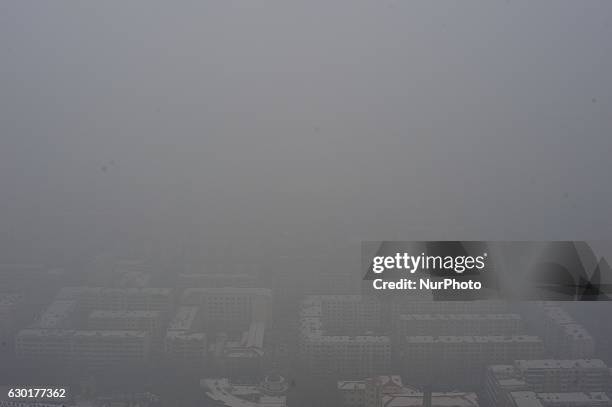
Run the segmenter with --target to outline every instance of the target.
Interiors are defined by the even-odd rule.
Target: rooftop
[[[42,314],[39,320],[35,325],[39,328],[58,328],[60,324],[64,321],[74,312],[76,305],[76,301],[66,300],[64,301],[60,300],[56,300],[50,304]]]
[[[564,369],[587,368],[607,369],[606,363],[599,359],[577,359],[569,360],[547,359],[541,360],[519,360],[515,361],[515,366],[520,369]]]
[[[198,333],[190,333],[182,331],[169,331],[166,335],[167,340],[168,339],[175,339],[188,340],[201,341],[206,339],[206,334],[202,332]]]
[[[148,336],[148,333],[144,331],[128,330],[78,330],[73,332],[76,338],[81,337],[85,338],[88,337],[121,338],[144,338]]]
[[[154,295],[169,296],[172,290],[168,288],[144,287],[136,288],[135,287],[123,288],[95,287],[81,286],[74,286],[72,287],[65,287],[61,289],[56,298],[59,299],[80,299],[85,296],[94,295],[99,295],[103,296],[108,295]]]
[[[183,296],[184,295],[202,294],[206,294],[231,295],[250,295],[271,296],[272,294],[271,290],[266,288],[258,288],[236,287],[216,287],[210,288],[193,287],[185,289]]]
[[[475,393],[432,393],[432,406],[447,407],[478,407],[478,400]],[[408,407],[413,406],[418,407],[423,406],[423,393],[412,392],[414,393],[383,396],[383,400],[382,405],[386,407]]]
[[[557,404],[561,406],[576,405],[609,405],[611,400],[605,392],[594,392],[590,393],[576,392],[538,393],[530,391],[518,391],[509,393],[517,407],[540,407],[544,405],[549,406],[553,406]]]
[[[159,318],[161,314],[159,311],[135,310],[122,311],[112,310],[94,310],[90,313],[89,318],[115,318],[119,319],[124,318]]]
[[[511,335],[507,336],[406,336],[406,342],[411,343],[493,343],[528,342],[541,342],[540,338],[536,336],[526,335]]]
[[[23,297],[22,295],[18,294],[0,294],[0,307],[5,307],[12,306],[22,301]]]
[[[259,390],[256,386],[247,386],[235,385],[231,383],[226,379],[205,379],[201,381],[201,386],[207,390],[208,397],[227,407],[286,407],[286,398],[283,396],[269,396],[261,394]]]
[[[32,328],[29,328],[18,331],[17,338],[32,337],[72,337],[75,331],[66,329],[44,329]]]
[[[337,386],[338,390],[364,390],[365,388],[365,382],[362,380],[348,380],[344,381],[338,381]]]
[[[182,306],[177,309],[177,313],[173,317],[168,326],[168,331],[186,331],[191,330],[195,322],[198,311],[198,307],[192,306]]]
[[[265,326],[263,322],[252,322],[245,336],[244,345],[245,347],[254,348],[263,348],[263,343],[265,331]]]
[[[404,321],[413,320],[487,320],[521,320],[521,316],[519,314],[510,313],[506,314],[404,314],[399,316],[399,319]]]

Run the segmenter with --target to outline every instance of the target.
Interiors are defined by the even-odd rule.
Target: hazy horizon
[[[264,2],[98,2],[92,3],[5,1],[0,6],[0,243],[3,262],[45,260],[110,252],[142,253],[160,248],[197,252],[204,246],[234,247],[241,253],[308,247],[314,253],[353,242],[383,239],[418,240],[449,239],[470,240],[611,239],[612,229],[610,185],[612,140],[612,3],[604,1],[510,1],[486,2]]]

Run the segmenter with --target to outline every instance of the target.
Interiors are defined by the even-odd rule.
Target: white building
[[[357,295],[323,295],[319,296],[312,296],[307,299],[313,303],[320,305],[322,322],[327,328],[328,332],[347,334],[353,333],[379,330],[381,326],[381,315],[382,311],[380,302],[374,299]]]
[[[428,402],[431,407],[478,407],[478,399],[475,393],[467,392],[431,392],[425,393],[403,385],[400,376],[378,376],[363,380],[353,381],[338,381],[338,389],[343,407],[396,407],[425,406]]]
[[[547,348],[553,351],[555,356],[557,355],[564,358],[574,358],[579,359],[592,357],[595,350],[595,344],[594,340],[587,330],[573,319],[566,311],[552,303],[544,302],[534,309],[529,309],[528,316],[538,334],[542,337],[547,344]]]
[[[318,296],[308,298],[303,303],[300,318],[300,355],[303,364],[317,374],[357,378],[380,374],[388,370],[391,358],[391,341],[389,337],[384,335],[378,335],[372,332],[363,332],[357,335],[335,335],[327,332],[327,326],[324,321],[333,321],[348,309],[338,303],[355,303],[360,297],[346,296]],[[343,327],[349,331],[356,327],[354,322],[350,321]],[[325,318],[325,312],[332,309],[332,318]],[[351,309],[358,311],[365,308],[351,305]],[[331,328],[335,332],[341,331],[336,325]]]
[[[227,379],[205,379],[201,381],[201,385],[206,391],[207,396],[218,405],[228,407],[287,407],[285,394],[267,394],[263,386],[248,385],[244,385],[232,383]]]
[[[101,366],[116,363],[143,362],[148,358],[150,350],[150,338],[147,332],[141,331],[103,331],[56,329],[23,329],[17,334],[15,342],[16,355],[21,358],[42,360],[49,359],[63,363],[75,362],[82,363],[92,366]]]
[[[338,381],[337,387],[340,397],[342,406],[347,407],[361,407],[365,406],[365,380],[344,380],[342,381]]]
[[[593,359],[579,359],[575,360],[518,360],[509,365],[495,365],[487,367],[485,382],[485,395],[493,406],[514,406],[512,393],[529,392],[536,393],[536,397],[539,404],[551,397],[540,397],[539,393],[588,393],[607,392],[612,389],[612,383],[610,370],[601,360]],[[522,400],[520,405],[525,405],[526,401]]]
[[[181,300],[181,304],[187,306],[195,306],[200,307],[200,311],[202,315],[202,320],[207,324],[222,324],[228,327],[242,327],[249,324],[253,321],[267,321],[270,314],[270,310],[272,299],[271,290],[262,288],[229,288],[187,288],[183,293]]]
[[[468,385],[480,384],[487,365],[511,362],[518,359],[527,358],[537,358],[542,356],[543,346],[541,339],[535,336],[523,335],[509,336],[410,336],[405,338],[402,354],[402,363],[405,379],[418,384],[426,384],[441,381],[451,384]]]
[[[186,288],[189,287],[218,288],[227,287],[236,287],[240,288],[255,287],[257,286],[258,278],[252,274],[242,273],[238,273],[234,274],[230,273],[223,273],[181,273],[178,277],[178,286]]]
[[[196,364],[202,363],[206,357],[207,351],[207,339],[206,335],[201,329],[201,324],[199,320],[199,307],[179,307],[175,315],[171,320],[169,324],[165,339],[165,351],[167,356],[172,360],[184,362],[192,362]]]
[[[396,334],[400,337],[429,335],[433,336],[448,335],[475,335],[479,336],[496,335],[508,335],[520,333],[523,328],[522,323],[522,319],[519,314],[510,313],[508,314],[404,314],[399,316],[395,323],[395,328]]]
[[[89,366],[104,366],[125,363],[139,363],[144,362],[148,359],[150,350],[150,338],[148,333],[144,331],[134,331],[106,330],[102,331],[90,330],[80,330],[74,332],[73,339],[73,360],[79,363],[83,363]]]
[[[562,390],[568,391],[572,389],[579,391],[609,391],[611,383],[610,369],[606,366],[604,362],[598,359],[580,359],[578,360],[518,360],[513,364],[519,373],[532,387],[536,392],[554,392]]]
[[[17,357],[27,359],[31,358],[44,359],[51,359],[61,361],[66,361],[71,359],[72,355],[72,339],[74,334],[74,330],[56,329],[46,329],[31,328],[20,330],[16,336],[15,341],[15,350]]]
[[[72,325],[76,317],[77,305],[76,301],[68,300],[56,300],[50,304],[36,321],[33,327],[43,329],[57,329],[70,328]]]
[[[78,300],[79,308],[87,312],[97,309],[108,310],[136,310],[165,311],[169,310],[172,303],[172,291],[168,288],[117,288],[95,287],[66,287],[61,289],[56,298],[59,300]]]
[[[248,330],[244,332],[239,342],[226,342],[223,352],[223,362],[227,374],[231,377],[254,378],[260,376],[262,365],[262,360],[264,353],[264,346],[265,326],[263,322],[252,322]]]
[[[199,313],[199,308],[195,306],[179,306],[177,310],[173,317],[170,321],[168,325],[168,331],[184,331],[191,332],[201,330],[201,323]]]
[[[585,393],[581,392],[549,393],[538,393],[527,391],[515,392],[510,393],[510,401],[512,407],[608,407],[612,406],[612,401],[606,393],[602,392]]]
[[[166,334],[165,345],[165,350],[166,354],[171,360],[191,363],[195,364],[199,364],[203,363],[207,355],[207,338],[204,332],[192,333],[177,331],[170,331]]]
[[[505,314],[509,313],[508,304],[503,301],[482,300],[468,301],[435,301],[430,298],[421,300],[411,299],[405,299],[401,297],[391,302],[391,314],[396,317],[405,314]]]
[[[152,336],[160,334],[162,320],[162,313],[159,311],[151,311],[135,310],[125,311],[103,310],[94,310],[89,315],[87,319],[87,325],[89,330],[135,330],[146,331]]]

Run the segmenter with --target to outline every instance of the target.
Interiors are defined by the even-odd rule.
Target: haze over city
[[[151,1],[43,2],[6,0],[0,4],[0,407],[15,406],[21,389],[44,384],[68,389],[62,405],[302,407],[311,405],[357,407],[425,405],[555,407],[562,401],[572,406],[612,406],[612,352],[608,345],[612,329],[601,323],[609,314],[610,302],[512,302],[458,297],[455,292],[428,302],[405,296],[371,296],[362,290],[364,273],[362,242],[376,242],[372,252],[407,241],[429,242],[411,254],[460,255],[469,244],[521,241],[496,257],[509,273],[525,276],[552,271],[555,288],[572,298],[605,299],[612,258],[612,159],[612,2],[560,0],[442,1]],[[544,385],[530,374],[544,371],[556,380]],[[518,292],[531,287],[531,280],[517,279]],[[525,265],[544,252],[550,262]],[[560,270],[578,279],[568,281],[553,274]]]

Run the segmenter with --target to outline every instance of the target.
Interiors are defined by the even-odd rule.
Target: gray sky
[[[383,239],[612,239],[610,176],[612,172],[612,1],[372,1],[158,2],[148,1],[50,2],[0,1],[0,242],[6,259],[78,251],[96,252],[119,247],[199,245],[202,241],[243,242],[246,251],[311,243],[314,251],[336,243]]]

